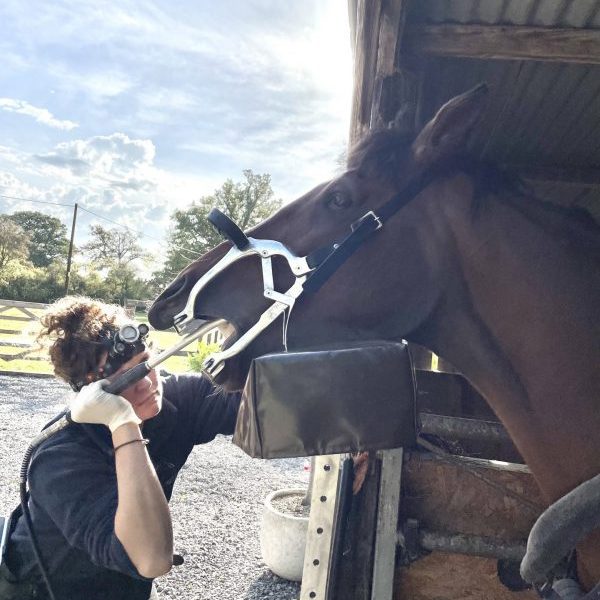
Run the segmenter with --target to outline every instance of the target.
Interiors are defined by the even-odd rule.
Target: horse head
[[[447,245],[452,243],[446,231],[438,227],[435,214],[444,199],[439,195],[460,196],[461,181],[450,190],[434,178],[403,205],[389,222],[366,241],[347,262],[334,272],[316,294],[302,294],[291,313],[288,335],[291,348],[362,339],[401,339],[422,328],[438,304],[449,272]],[[253,238],[279,240],[298,256],[304,256],[345,236],[356,221],[368,211],[374,212],[396,194],[410,187],[426,173],[439,173],[442,180],[448,160],[461,153],[469,133],[482,111],[488,90],[482,85],[447,102],[415,138],[395,130],[383,130],[371,134],[356,145],[349,154],[346,172],[318,186],[248,232]],[[198,297],[194,310],[196,318],[226,319],[237,332],[226,345],[254,324],[270,302],[263,296],[260,257],[254,256],[234,263],[214,278]],[[231,244],[225,242],[189,265],[156,300],[149,311],[150,322],[155,328],[164,329],[173,325],[174,316],[181,311],[194,284],[225,255]],[[241,387],[253,357],[282,348],[281,328],[272,325],[236,358],[229,360],[217,380],[227,387]],[[295,279],[283,260],[275,260],[273,267],[275,290],[287,290]]]
[[[600,228],[572,212],[533,197],[496,169],[458,159],[487,98],[485,85],[448,101],[414,138],[393,130],[373,132],[351,150],[345,173],[320,185],[247,233],[255,240],[278,240],[298,257],[313,257],[324,247],[329,253],[324,261],[304,261],[310,272],[289,318],[288,345],[293,348],[370,339],[407,340],[423,344],[452,363],[482,393],[502,421],[534,475],[546,500],[550,503],[600,473],[600,414],[597,408],[600,389],[599,304]],[[154,303],[149,313],[150,323],[160,329],[170,328],[181,315],[207,319],[226,319],[237,332],[226,344],[241,342],[273,302],[265,297],[260,252],[240,258],[210,278],[204,276],[228,251],[230,244],[223,243],[187,267]],[[217,381],[230,388],[242,387],[252,358],[282,348],[282,331],[272,323],[220,371]],[[578,556],[589,576],[588,583],[600,580],[600,532],[578,546]],[[296,279],[287,260],[273,260],[272,275],[275,290],[287,291]],[[334,241],[345,247],[348,233],[370,221],[372,229],[350,256],[338,253]],[[322,268],[333,254],[348,258],[330,272]],[[318,271],[327,275],[321,288],[309,291]],[[189,295],[197,281],[206,286],[196,295]],[[186,303],[188,296],[196,299],[192,310]]]

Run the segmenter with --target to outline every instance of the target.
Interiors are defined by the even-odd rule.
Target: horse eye
[[[351,200],[349,196],[338,191],[333,193],[328,197],[327,204],[331,207],[335,209],[343,209],[347,208],[352,204]]]

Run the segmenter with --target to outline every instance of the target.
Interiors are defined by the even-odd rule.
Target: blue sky
[[[338,159],[347,144],[352,86],[351,57],[346,0],[202,0],[38,1],[4,0],[0,5],[0,132],[0,195],[65,204],[81,203],[85,208],[144,233],[145,246],[164,238],[170,212],[214,191],[226,178],[241,180],[243,168],[270,174],[276,195],[288,202],[335,173]],[[0,213],[36,209],[59,217],[70,226],[71,208],[0,198]],[[76,242],[82,243],[91,222],[112,225],[81,212]]]

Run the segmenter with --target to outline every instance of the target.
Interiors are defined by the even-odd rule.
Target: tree
[[[31,263],[25,264],[17,262],[12,262],[0,273],[0,297],[6,299],[33,302],[50,303],[64,294],[64,268],[57,261],[48,267],[34,267]]]
[[[36,211],[19,211],[10,215],[10,219],[27,231],[30,237],[29,252],[29,260],[36,267],[47,267],[58,259],[66,259],[69,243],[66,226],[57,218],[45,215]]]
[[[30,238],[24,229],[16,223],[7,215],[0,215],[0,272],[5,270],[8,265],[12,262],[22,261],[28,258]]]
[[[138,244],[136,235],[131,231],[118,228],[107,229],[99,225],[92,225],[90,228],[91,240],[80,248],[101,268],[123,267],[127,266],[133,261],[139,259],[147,259],[150,255]]]
[[[192,261],[222,241],[222,237],[207,220],[208,214],[213,207],[219,208],[237,223],[241,229],[245,230],[261,222],[281,206],[281,199],[274,199],[274,193],[271,187],[271,179],[269,174],[255,174],[249,169],[243,171],[244,181],[235,183],[230,179],[226,180],[222,186],[211,195],[203,197],[186,209],[177,210],[170,216],[173,223],[169,236],[167,255],[163,269],[154,273],[152,282],[156,289],[161,289]]]
[[[127,298],[150,298],[150,293],[149,288],[147,283],[136,276],[136,270],[130,266],[121,264],[113,266],[108,272],[107,276],[104,280],[101,292],[105,301],[122,304],[123,306]]]

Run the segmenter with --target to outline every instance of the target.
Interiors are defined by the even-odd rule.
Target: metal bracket
[[[335,531],[336,512],[339,502],[338,490],[341,472],[341,455],[325,455],[316,457],[314,464],[314,476],[305,555],[300,600],[327,600],[328,582],[333,558],[332,553]]]

